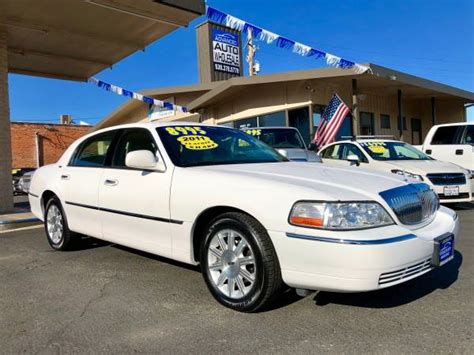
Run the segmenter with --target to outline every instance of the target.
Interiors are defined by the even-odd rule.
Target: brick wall
[[[36,133],[39,134],[41,166],[54,163],[60,158],[63,153],[75,140],[88,133],[91,127],[85,126],[50,124],[40,124],[13,122],[11,124],[12,158],[12,168],[25,168],[29,167],[33,168],[37,167],[36,138]]]

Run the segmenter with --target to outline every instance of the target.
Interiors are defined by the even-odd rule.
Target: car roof
[[[456,126],[461,126],[474,125],[474,122],[456,122],[458,123],[454,123],[438,124],[433,127],[439,127]]]
[[[266,127],[245,127],[240,129],[257,129],[261,130],[272,129],[281,129],[298,130],[294,127],[290,127],[276,126],[270,126]]]
[[[327,145],[330,145],[344,143],[355,143],[374,142],[392,142],[405,143],[398,140],[390,139],[380,139],[373,138],[369,139],[364,139],[348,140],[344,140],[336,141],[330,144]]]
[[[124,124],[107,127],[93,132],[90,135],[96,134],[100,132],[104,132],[117,129],[131,128],[144,127],[142,128],[154,129],[159,127],[178,126],[192,126],[215,127],[220,127],[228,129],[233,129],[225,126],[218,126],[214,124],[210,124],[195,122],[179,121],[169,121],[167,122],[141,122]]]

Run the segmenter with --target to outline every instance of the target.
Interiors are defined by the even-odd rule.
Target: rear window
[[[457,141],[458,132],[460,128],[460,126],[447,126],[443,127],[438,127],[433,137],[431,144],[436,145],[442,145],[457,144],[458,140]]]

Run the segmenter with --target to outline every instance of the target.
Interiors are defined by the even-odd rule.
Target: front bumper
[[[434,239],[445,233],[453,233],[457,238],[459,227],[459,223],[456,214],[451,210],[441,206],[433,221],[426,226],[412,231],[402,226],[396,225],[359,231],[352,231],[330,232],[298,227],[289,228],[289,232],[269,231],[279,259],[284,282],[291,287],[318,290],[342,292],[355,292],[375,290],[398,284],[419,276],[429,271],[433,268],[430,263],[434,249]],[[344,242],[334,242],[290,237],[293,235],[328,238],[336,239]],[[369,243],[348,243],[343,241],[365,241]],[[380,241],[386,239],[386,243],[371,243],[369,241]],[[410,236],[398,240],[397,237]]]
[[[441,203],[449,203],[468,202],[472,201],[471,183],[469,182],[472,180],[468,180],[468,183],[463,185],[459,185],[459,196],[446,196],[444,193],[444,186],[439,185],[435,185],[429,184],[438,195]]]

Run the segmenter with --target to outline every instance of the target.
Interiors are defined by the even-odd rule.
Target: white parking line
[[[13,232],[22,231],[39,228],[44,228],[43,224],[39,224],[41,225],[37,225],[25,227],[15,229],[11,229],[2,231],[0,231],[0,234],[10,233]]]

